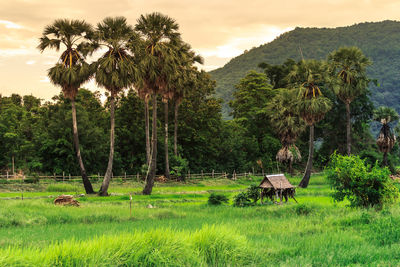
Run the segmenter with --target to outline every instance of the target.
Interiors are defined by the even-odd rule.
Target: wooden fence
[[[82,182],[82,176],[71,176],[70,174],[66,175],[64,172],[62,175],[57,174],[49,175],[29,176],[21,175],[11,175],[7,173],[0,175],[0,181],[6,181],[10,184],[17,183],[21,183],[38,182],[44,184],[49,184],[57,182]],[[192,173],[188,171],[185,178],[187,180],[217,179],[230,179],[235,180],[239,178],[246,178],[250,176],[263,176],[263,174],[252,174],[251,172],[237,173],[234,171],[233,173],[223,172],[216,172],[213,170],[210,172]],[[125,174],[117,176],[112,175],[112,181],[129,182],[127,181],[139,182],[144,182],[144,177],[138,173],[136,174]],[[99,173],[96,175],[89,175],[88,178],[94,183],[98,182],[102,182],[103,176]],[[161,181],[165,179],[163,175],[157,175],[155,179]],[[177,176],[171,175],[171,179],[168,181],[175,181],[179,180]]]

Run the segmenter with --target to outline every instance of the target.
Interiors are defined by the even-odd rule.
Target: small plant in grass
[[[244,207],[248,206],[253,205],[253,204],[249,198],[247,192],[242,192],[240,193],[234,197],[234,201],[233,205],[236,207]]]
[[[297,215],[308,215],[313,211],[311,207],[305,204],[298,204],[300,205],[296,205],[294,209]]]
[[[208,204],[213,205],[220,205],[224,203],[227,203],[229,199],[224,195],[223,194],[211,193],[211,194],[208,199]]]
[[[383,205],[393,203],[399,194],[399,190],[395,186],[389,176],[390,172],[388,168],[380,168],[377,163],[371,168],[371,166],[367,164],[358,156],[344,156],[334,153],[331,157],[331,162],[327,169],[327,177],[334,191],[333,195],[334,201],[342,201],[346,198],[350,201],[350,205],[356,207],[374,207],[379,209],[383,207]]]

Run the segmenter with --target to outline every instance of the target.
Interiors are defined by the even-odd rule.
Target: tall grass
[[[207,266],[243,266],[255,263],[255,259],[250,256],[249,246],[245,238],[222,226],[205,226],[200,230],[193,233],[182,231],[173,231],[169,229],[152,230],[145,232],[139,231],[132,234],[123,234],[116,236],[103,236],[87,241],[68,240],[58,244],[54,244],[43,249],[23,249],[10,247],[6,249],[0,250],[0,266]]]

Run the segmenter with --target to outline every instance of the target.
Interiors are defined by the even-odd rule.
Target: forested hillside
[[[232,94],[235,89],[235,85],[243,78],[248,71],[253,69],[258,70],[257,65],[262,62],[273,64],[282,64],[288,57],[297,60],[301,58],[300,47],[305,59],[325,59],[328,53],[342,46],[358,46],[373,61],[373,65],[368,69],[368,74],[370,78],[378,80],[380,87],[371,86],[372,96],[373,103],[377,106],[384,105],[393,107],[400,112],[400,91],[398,87],[400,83],[400,22],[394,21],[385,21],[375,23],[362,23],[346,27],[332,28],[297,28],[292,31],[283,34],[271,42],[252,49],[249,51],[233,59],[222,68],[210,72],[211,76],[217,81],[216,94],[224,100],[223,111],[225,118],[229,113],[228,101],[232,99]]]

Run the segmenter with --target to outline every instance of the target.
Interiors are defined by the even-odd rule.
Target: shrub
[[[294,209],[297,215],[309,215],[313,210],[309,205],[305,204],[298,204],[300,205],[296,205]]]
[[[389,176],[390,172],[387,168],[383,168],[379,167],[377,161],[372,168],[363,160],[358,156],[344,156],[334,153],[331,157],[331,161],[327,169],[327,178],[334,190],[333,197],[335,201],[343,201],[346,197],[350,202],[350,206],[361,207],[370,207],[381,208],[385,204],[393,203],[398,196],[398,190]]]
[[[234,201],[233,205],[237,207],[242,207],[249,206],[253,204],[248,197],[248,194],[246,192],[242,192],[240,193],[234,197]]]
[[[249,199],[251,199],[255,204],[260,198],[260,189],[257,185],[253,184],[247,190],[247,195]]]
[[[211,193],[211,194],[208,199],[208,204],[213,205],[221,205],[222,203],[226,203],[228,202],[228,198],[224,195],[223,194]]]

